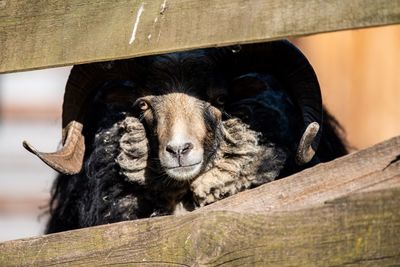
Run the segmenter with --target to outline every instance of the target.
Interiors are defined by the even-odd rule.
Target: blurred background
[[[347,138],[350,144],[356,149],[362,149],[394,136],[400,134],[400,25],[323,34],[295,39],[296,45],[304,52],[316,71],[321,87],[324,102],[327,107],[343,126],[347,133]]]
[[[44,151],[54,151],[60,142],[61,130],[61,108],[64,88],[70,68],[58,68],[52,69],[0,75],[0,241],[41,234],[46,218],[39,219],[39,215],[45,211],[52,182],[55,177],[56,173],[35,158],[22,147],[22,140],[28,140],[37,147]]]
[[[400,134],[400,26],[391,26],[323,34],[291,39],[306,55],[315,69],[321,85],[324,103],[345,129],[347,139],[353,150],[362,149]],[[42,233],[46,220],[46,216],[39,216],[45,212],[52,182],[56,174],[48,167],[22,148],[22,140],[28,140],[42,151],[54,151],[59,144],[61,136],[61,107],[64,88],[70,69],[68,67],[0,75],[0,241],[38,235]]]

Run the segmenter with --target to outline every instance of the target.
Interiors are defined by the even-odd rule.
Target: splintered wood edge
[[[332,31],[396,24],[400,23],[400,0],[335,0],[331,1],[319,0],[303,0],[293,1],[289,4],[284,0],[250,1],[235,0],[175,1],[166,0],[148,1],[133,1],[129,0],[85,2],[77,0],[55,0],[50,4],[46,1],[0,1],[0,45],[2,49],[0,56],[0,73],[28,70],[133,57],[199,48],[265,41]]]

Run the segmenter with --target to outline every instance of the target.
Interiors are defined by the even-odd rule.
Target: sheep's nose
[[[192,143],[183,143],[185,144],[180,144],[176,145],[168,144],[166,147],[166,151],[175,157],[179,157],[188,154],[193,148],[194,147]]]

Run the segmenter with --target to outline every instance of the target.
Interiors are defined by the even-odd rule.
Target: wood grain
[[[204,47],[219,46],[240,43],[258,42],[294,36],[349,29],[400,23],[400,0],[305,0],[291,1],[279,0],[257,1],[227,0],[158,0],[154,1],[122,0],[109,1],[103,0],[90,1],[68,0],[13,1],[9,0],[0,0],[0,73],[117,59]]]
[[[326,266],[361,265],[388,266],[400,263],[400,211],[398,207],[400,200],[400,187],[396,188],[357,194],[348,197],[335,200],[317,208],[293,212],[273,213],[268,215],[225,212],[221,211],[217,212],[193,213],[185,216],[126,222],[34,238],[11,241],[0,244],[0,266],[48,266],[52,265],[75,266],[111,265],[158,266],[237,266],[241,265],[272,266]]]
[[[313,168],[289,177],[237,195],[195,212],[179,217],[170,216],[118,223],[38,237],[11,241],[0,243],[0,266],[45,266],[56,265],[73,266],[112,265],[161,266],[234,266],[245,265],[280,266],[356,266],[360,265],[391,266],[400,264],[400,210],[398,206],[400,202],[400,136],[371,148]],[[264,193],[270,202],[259,201]],[[262,208],[262,204],[269,207],[272,202],[273,208]]]
[[[398,136],[367,149],[359,151],[327,163],[320,164],[313,168],[305,170],[289,177],[266,184],[252,190],[246,191],[215,203],[205,207],[197,212],[202,212],[205,210],[226,210],[238,212],[255,213],[263,213],[277,211],[286,211],[295,210],[317,206],[329,200],[345,196],[354,192],[389,186],[389,184],[396,185],[400,185],[400,136]]]

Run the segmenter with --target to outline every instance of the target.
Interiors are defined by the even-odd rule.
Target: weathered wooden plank
[[[400,177],[400,136],[371,148],[316,167],[292,176],[237,195],[195,212],[179,217],[170,216],[101,226],[34,238],[11,241],[0,244],[0,266],[25,266],[29,265],[46,266],[55,264],[76,265],[141,264],[160,265],[165,264],[206,266],[250,264],[283,266],[304,265],[346,265],[369,264],[383,266],[399,264],[400,260]]]
[[[192,266],[237,266],[241,265],[274,266],[331,266],[356,265],[393,266],[400,263],[400,210],[397,206],[400,202],[400,187],[396,188],[357,194],[345,198],[337,199],[317,208],[291,212],[264,214],[251,214],[224,212],[216,212],[194,213],[179,217],[167,217],[120,223],[34,238],[12,241],[0,244],[0,266],[46,266],[53,265],[76,266],[111,265]]]
[[[258,42],[292,36],[347,29],[400,23],[400,0],[303,0],[293,1],[277,0],[255,1],[229,0],[181,0],[177,1],[165,0],[148,1],[130,0],[107,1],[103,0],[90,1],[68,0],[15,1],[0,0],[0,73],[123,58],[203,47],[226,45],[237,43]]]
[[[356,191],[369,191],[400,185],[400,135],[367,149],[360,151],[354,153],[327,163],[320,164],[313,168],[308,169],[284,179],[279,180],[259,187],[252,190],[246,191],[205,207],[197,212],[203,212],[206,210],[226,210],[238,212],[255,213],[263,213],[275,211],[286,211],[312,207],[320,205],[326,201],[344,196]]]

